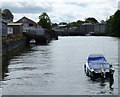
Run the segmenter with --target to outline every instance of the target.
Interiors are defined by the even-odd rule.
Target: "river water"
[[[5,74],[4,78],[2,82],[2,87],[1,85],[3,95],[92,95],[118,95],[118,67],[119,69],[118,62],[118,40],[117,38],[109,37],[81,36],[75,36],[73,37],[61,37],[60,36],[58,40],[53,41],[47,45],[32,45],[30,50],[24,53],[19,56],[14,56],[14,58],[10,60],[9,65],[7,69],[8,70]],[[109,63],[112,64],[115,70],[114,79],[114,83],[112,86],[113,88],[112,91],[109,87],[109,81],[105,80],[106,81],[101,81],[101,79],[94,81],[91,80],[84,72],[83,65],[87,59],[87,57],[91,54],[95,54],[95,53],[104,55]]]

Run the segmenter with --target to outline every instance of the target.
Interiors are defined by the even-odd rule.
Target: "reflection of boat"
[[[93,78],[97,78],[101,77],[106,78],[111,76],[111,74],[112,76],[114,72],[114,68],[113,70],[110,65],[106,60],[104,56],[100,54],[92,54],[87,58],[89,59],[85,62],[84,67],[85,73],[93,79]]]
[[[93,32],[89,32],[89,33],[85,35],[87,36],[91,36],[95,33]]]

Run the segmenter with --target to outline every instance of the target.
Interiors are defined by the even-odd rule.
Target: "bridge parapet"
[[[51,34],[50,31],[40,28],[27,28],[23,29],[25,30],[23,33],[23,34],[26,38],[26,42],[28,45],[33,38],[35,40],[37,44],[41,43],[45,43],[49,42],[51,37],[50,38]]]
[[[45,35],[45,29],[41,28],[37,28],[29,27],[30,28],[25,28],[23,29],[24,33],[35,35]]]

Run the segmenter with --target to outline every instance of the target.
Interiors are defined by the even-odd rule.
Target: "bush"
[[[15,40],[23,39],[24,38],[22,34],[15,34],[17,35],[12,34],[8,34],[7,38],[3,38],[2,41],[2,45],[5,45],[10,43]]]
[[[17,39],[23,38],[23,35],[21,34],[14,34],[16,35],[12,34],[8,34],[7,38],[8,36],[8,39],[14,39],[12,40]]]

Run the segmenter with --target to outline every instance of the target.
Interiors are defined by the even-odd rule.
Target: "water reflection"
[[[112,87],[114,83],[114,79],[111,80],[110,78],[104,79],[98,78],[100,79],[91,80],[94,82],[100,83],[99,84],[100,88],[104,88],[105,87],[108,82],[109,84],[110,91],[111,90],[113,90],[113,87]]]
[[[11,64],[22,64],[23,63],[20,59],[21,55],[30,51],[31,47],[25,49],[24,50],[17,54],[16,55],[16,56],[9,55],[9,54],[6,56],[2,57],[2,62],[3,60],[2,65],[2,80],[5,80],[5,76],[6,77],[10,75],[8,74],[10,71],[9,66],[8,68],[9,64],[13,63]],[[11,58],[13,59],[10,59]]]

